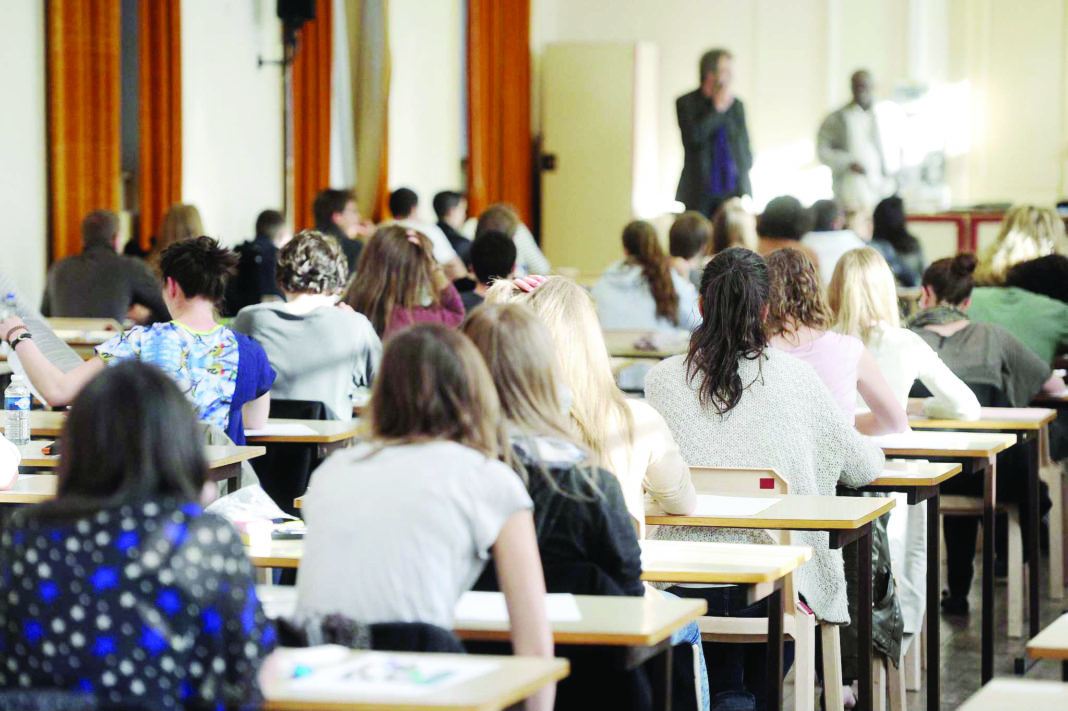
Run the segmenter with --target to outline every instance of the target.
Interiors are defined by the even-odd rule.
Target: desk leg
[[[1029,603],[1029,639],[1034,637],[1040,632],[1039,569],[1041,558],[1039,545],[1040,529],[1040,481],[1039,436],[1033,432],[1027,443],[1027,450],[1029,470],[1028,492],[1029,524],[1026,532],[1030,555],[1028,567]]]
[[[927,711],[937,711],[940,707],[940,547],[941,540],[940,513],[940,496],[937,490],[935,494],[927,500],[927,604],[926,620],[927,640]],[[913,644],[919,643],[918,638]]]
[[[653,689],[653,708],[664,711],[672,711],[672,698],[673,654],[672,647],[669,643],[658,656],[650,661],[650,678]]]
[[[858,547],[858,621],[858,675],[859,697],[855,708],[859,711],[871,711],[874,707],[873,658],[873,576],[871,523],[861,528],[861,536],[855,541]]]
[[[994,598],[995,514],[996,457],[991,457],[985,462],[984,481],[983,543],[982,558],[981,682],[983,686],[993,678],[994,656]]]
[[[778,710],[783,709],[783,616],[784,612],[783,601],[783,594],[780,581],[773,592],[767,598],[768,620],[767,651],[767,693],[766,708]]]
[[[1064,661],[1062,664],[1062,681],[1068,682],[1068,661]]]

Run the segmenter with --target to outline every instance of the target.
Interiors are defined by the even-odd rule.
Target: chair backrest
[[[789,493],[788,483],[773,469],[759,468],[735,468],[691,466],[690,472],[697,494],[710,494],[733,495],[756,497],[763,496],[780,496]]]
[[[265,455],[251,460],[262,487],[283,511],[294,516],[300,516],[300,511],[293,506],[294,499],[306,492],[311,475],[319,463],[319,446],[314,443],[267,443]],[[271,400],[270,407],[270,417],[311,420],[329,420],[327,407],[321,401],[287,400]]]

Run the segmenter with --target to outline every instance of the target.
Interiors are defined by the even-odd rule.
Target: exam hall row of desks
[[[888,510],[891,502],[881,511],[873,511],[866,522],[856,519],[849,521],[822,516],[802,500],[807,497],[786,497],[746,524],[736,520],[708,519],[702,522],[689,517],[673,517],[663,520],[650,519],[650,523],[666,523],[802,530],[827,530],[831,532],[832,545],[839,547],[853,541],[860,541],[861,563],[870,569],[870,521]],[[904,437],[884,438],[883,445],[888,456],[908,458],[955,458],[965,463],[970,470],[993,472],[989,464],[995,455],[1015,442],[1014,435],[970,435],[966,433],[929,433],[915,432]],[[960,465],[924,470],[924,465],[912,464],[910,472],[889,472],[871,485],[873,490],[896,490],[908,492],[911,504],[937,497],[939,483],[963,470]],[[355,423],[331,423],[335,431],[310,434],[292,429],[301,424],[311,430],[315,424],[324,427],[327,423],[295,423],[291,421],[275,423],[277,430],[260,436],[271,441],[341,441],[345,432],[341,425],[355,429]],[[938,682],[937,635],[928,646],[929,670],[928,690],[929,708],[936,708]],[[62,426],[62,413],[34,413],[38,420],[35,434],[52,433]],[[937,619],[938,565],[929,565],[929,587],[928,604],[932,619]],[[1027,413],[1015,413],[1011,426],[1022,430],[1037,429],[1047,415],[1026,417]],[[861,679],[870,679],[870,644],[861,644],[868,652],[861,657]],[[862,641],[870,639],[870,617],[861,616],[858,626]],[[929,514],[928,519],[931,540],[937,540],[938,516]],[[992,614],[984,614],[984,643],[988,627],[992,641]],[[989,657],[992,667],[992,645],[984,645],[984,668]],[[866,591],[862,582],[861,601],[867,596],[870,610],[870,590]],[[53,431],[42,421],[51,417]],[[838,499],[835,508],[839,509],[843,500]],[[990,593],[984,589],[984,603]],[[772,698],[781,698],[781,689]],[[1006,413],[1001,411],[995,414],[1003,417]],[[860,578],[871,581],[869,575]],[[768,633],[775,632],[772,624]]]

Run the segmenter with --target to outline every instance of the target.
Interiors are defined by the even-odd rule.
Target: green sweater
[[[1051,363],[1057,355],[1068,352],[1068,304],[1014,287],[981,287],[973,290],[971,305],[966,313],[974,321],[995,323],[1002,326],[1036,353],[1047,363]]]

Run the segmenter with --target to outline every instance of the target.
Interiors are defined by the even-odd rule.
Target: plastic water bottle
[[[7,293],[3,301],[2,307],[0,307],[0,320],[2,320],[17,315],[16,302],[16,298],[14,293]]]
[[[23,376],[17,374],[12,377],[11,382],[4,394],[5,437],[12,443],[16,445],[27,444],[30,440],[30,392],[25,383]]]

